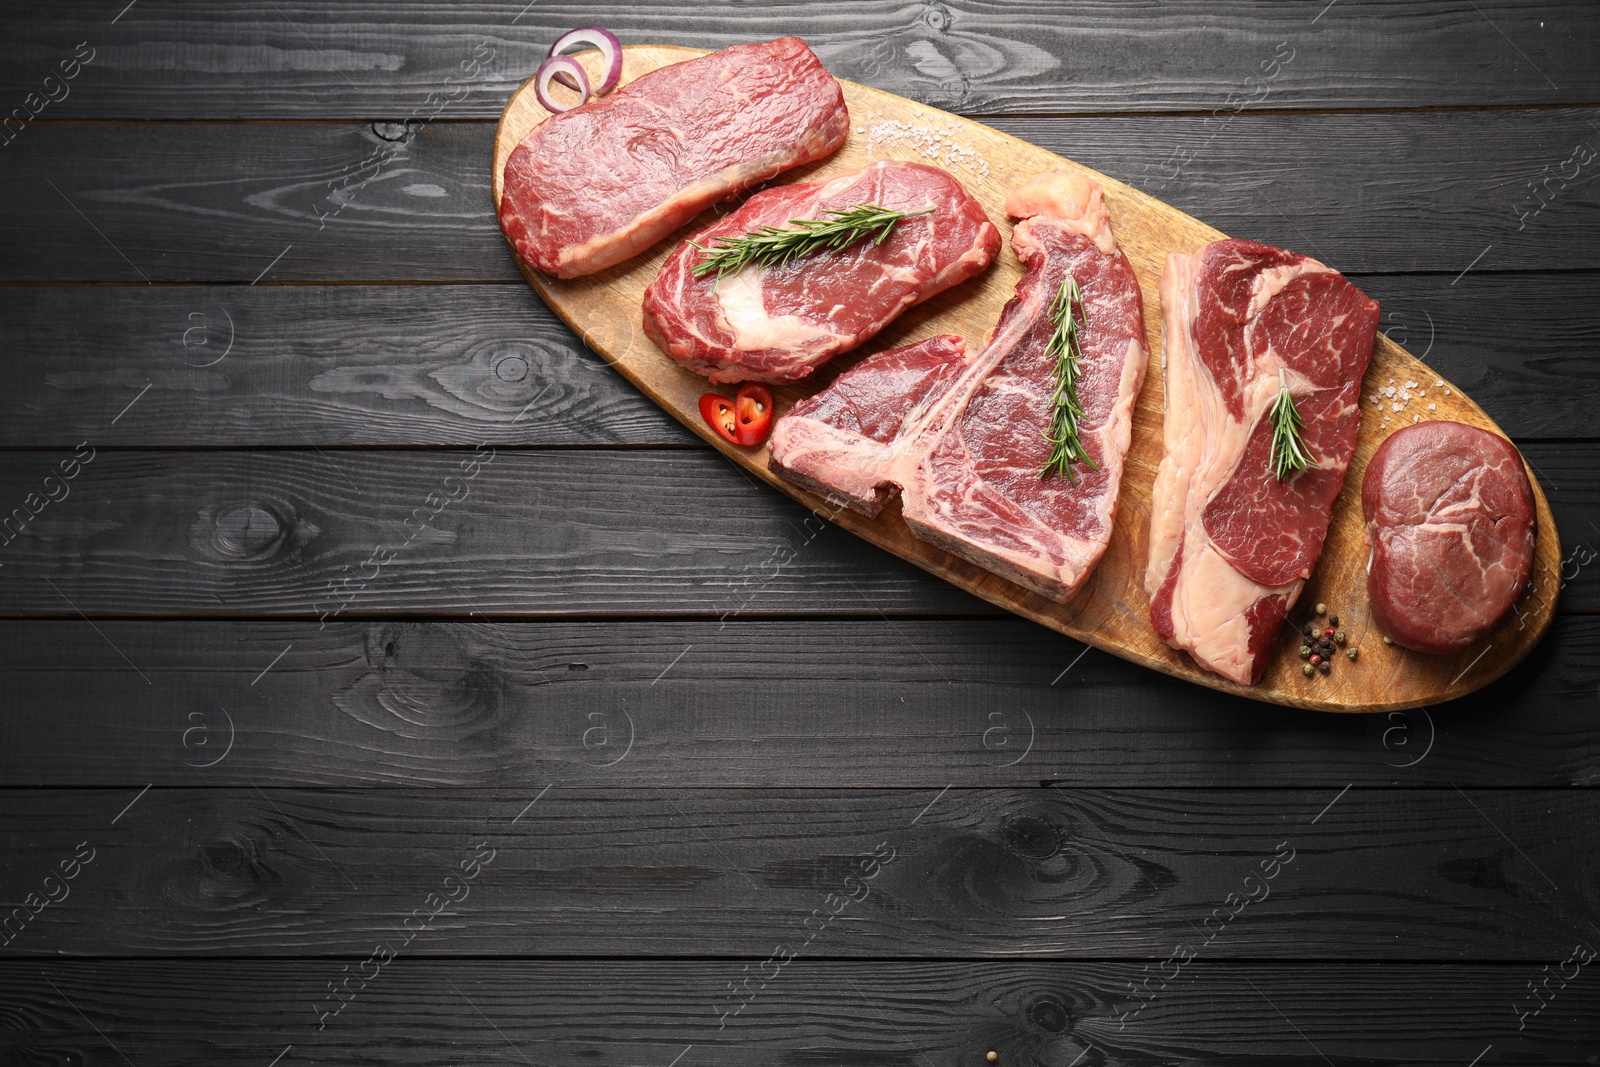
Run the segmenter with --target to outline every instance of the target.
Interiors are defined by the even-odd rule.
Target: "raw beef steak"
[[[1141,294],[1131,266],[1115,243],[1099,186],[1081,175],[1051,171],[1016,192],[1007,202],[1007,212],[1024,220],[1013,229],[1012,244],[1026,269],[985,350],[969,362],[956,338],[942,337],[870,358],[778,422],[772,442],[772,467],[780,476],[873,514],[895,486],[903,489],[902,512],[913,534],[1044,595],[1065,603],[1081,588],[1110,541],[1123,465],[1131,437],[1132,412],[1148,362]],[[1084,306],[1077,391],[1081,406],[1080,437],[1096,468],[1075,462],[1072,478],[1040,475],[1049,458],[1055,360],[1045,352],[1055,328],[1050,307],[1068,274],[1079,283]]]
[[[1359,432],[1359,388],[1373,349],[1379,307],[1338,273],[1311,258],[1251,241],[1221,240],[1193,255],[1169,254],[1161,283],[1164,348],[1165,451],[1153,489],[1149,563],[1145,580],[1154,628],[1171,646],[1188,652],[1201,666],[1243,685],[1259,681],[1282,623],[1316,562]],[[1304,423],[1302,444],[1317,465],[1278,481],[1271,465],[1272,427],[1268,412],[1280,389],[1280,369]]]
[[[844,143],[850,121],[840,86],[800,38],[785,37],[766,43],[739,45],[647,73],[609,94],[541,122],[512,152],[505,167],[500,222],[506,236],[526,262],[545,273],[565,279],[590,274],[625,260],[650,247],[715,201],[726,199],[789,168],[824,157]]]
[[[879,354],[846,371],[827,389],[794,404],[778,423],[771,437],[771,468],[785,478],[807,490],[845,504],[869,516],[877,516],[893,492],[887,473],[909,448],[959,376],[970,364],[963,338],[941,334],[928,340]]]
[[[867,203],[897,211],[933,213],[902,219],[881,244],[864,239],[841,251],[798,258],[780,266],[746,268],[734,276],[694,278],[693,270],[705,254],[687,242],[670,255],[644,297],[646,333],[675,360],[716,382],[789,381],[805,377],[835,355],[867,341],[905,309],[984,270],[998,250],[1001,238],[982,208],[953,176],[933,166],[883,160],[861,169],[818,182],[781,187],[756,194],[734,212],[697,234],[693,243],[712,248],[717,237],[735,237],[765,226],[782,227],[794,219],[826,219],[828,213]]]
[[[1397,644],[1416,651],[1445,654],[1463,651],[1488,634],[1509,615],[1532,573],[1535,534],[1534,496],[1519,452],[1510,442],[1492,432],[1450,421],[1427,421],[1402,428],[1387,438],[1368,464],[1361,497],[1372,552],[1368,575],[1369,606],[1376,624]]]

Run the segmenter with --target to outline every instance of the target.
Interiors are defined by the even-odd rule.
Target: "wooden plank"
[[[427,286],[0,287],[0,350],[19,353],[9,368],[10,417],[0,427],[2,444],[73,446],[92,436],[99,444],[168,447],[354,445],[637,445],[698,447],[700,442],[609,368],[521,284],[513,285]],[[150,384],[136,407],[117,417],[131,396]]]
[[[1591,103],[1600,91],[1588,46],[1600,33],[1593,6],[1576,1],[1534,7],[1508,0],[1441,6],[1419,2],[1288,5],[1249,0],[1216,12],[1170,3],[1130,6],[1104,0],[1075,4],[1070,18],[1046,0],[1025,0],[999,5],[963,0],[908,5],[887,0],[699,8],[655,8],[606,3],[452,3],[447,14],[423,0],[329,8],[304,0],[193,6],[173,0],[141,0],[136,8],[110,22],[119,12],[51,10],[12,25],[0,48],[0,97],[18,104],[87,39],[95,56],[42,115],[52,118],[274,118],[391,115],[493,116],[559,33],[575,25],[606,24],[629,42],[714,47],[801,31],[835,74],[963,113],[1115,112],[1236,107],[1387,107]],[[1293,56],[1286,65],[1262,67],[1276,55]]]
[[[1021,620],[760,620],[502,624],[100,621],[95,633],[81,620],[0,622],[0,714],[9,725],[0,754],[0,785],[196,786],[265,783],[351,787],[510,786],[528,783],[678,787],[966,787],[1031,785],[1260,787],[1600,785],[1600,750],[1592,736],[1600,667],[1600,618],[1565,616],[1530,659],[1502,681],[1446,707],[1361,719],[1273,709],[1151,673]]]
[[[213,282],[510,280],[518,277],[488,207],[492,127],[482,123],[431,123],[418,127],[383,121],[375,124],[39,124],[0,155],[0,178],[10,193],[3,214],[14,250],[0,266],[0,281]],[[1442,289],[1463,270],[1592,269],[1600,265],[1600,189],[1582,168],[1568,184],[1556,176],[1578,143],[1600,144],[1585,110],[1555,109],[1487,112],[1241,116],[1229,123],[1206,117],[1048,118],[996,120],[996,127],[1155,194],[1229,234],[1270,240],[1319,256],[1345,272],[1438,270]],[[1524,220],[1518,211],[1537,203],[1526,184],[1550,176],[1546,208]],[[1368,154],[1348,151],[1349,144],[1381,146],[1387,153],[1381,182],[1374,179]],[[116,159],[116,167],[84,167],[85,160]]]
[[[65,480],[73,454],[33,452],[0,470],[0,520],[13,522],[0,546],[0,614],[64,617],[111,614],[270,615],[316,619],[414,614],[497,616],[807,614],[994,614],[994,609],[920,570],[892,558],[769,489],[751,483],[716,454],[703,451],[517,451],[475,450],[415,452],[98,452]],[[1531,443],[1525,450],[1553,504],[1570,572],[1559,606],[1568,611],[1600,610],[1600,567],[1585,563],[1600,542],[1600,446],[1592,442]]]
[[[1600,986],[1586,973],[1564,985],[1552,978],[1553,1000],[1518,1029],[1534,1001],[1524,985],[1545,975],[1529,965],[1320,964],[1314,967],[1196,961],[1141,1010],[1129,988],[1157,970],[1150,965],[1037,961],[871,962],[794,959],[762,984],[760,962],[432,960],[405,955],[361,968],[362,961],[11,961],[0,974],[0,999],[13,1017],[8,1046],[44,1062],[122,1063],[111,1042],[134,1062],[180,1065],[324,1063],[456,1067],[463,1063],[592,1064],[601,1067],[746,1065],[750,1063],[908,1067],[918,1064],[982,1064],[991,1050],[1000,1064],[1270,1063],[1287,1067],[1324,1067],[1328,1063],[1485,1064],[1588,1064],[1600,1014]],[[749,1005],[736,1015],[728,986],[749,977]],[[343,1010],[326,989],[345,981]],[[1552,970],[1571,957],[1569,944]]]
[[[666,355],[640,328],[640,306],[673,246],[669,243],[584,278],[560,279],[535,269],[517,248],[520,269],[547,304],[621,374],[738,466],[865,539],[1003,608],[1148,668],[1252,699],[1315,710],[1360,713],[1416,708],[1456,699],[1500,677],[1521,661],[1542,637],[1554,614],[1562,555],[1550,507],[1537,483],[1531,488],[1535,543],[1529,588],[1515,612],[1481,642],[1453,656],[1416,656],[1385,648],[1371,649],[1361,671],[1339,670],[1323,678],[1291,656],[1276,657],[1251,679],[1228,679],[1160,640],[1150,625],[1146,568],[1152,517],[1146,506],[1173,435],[1162,431],[1171,389],[1145,388],[1132,406],[1130,447],[1120,476],[1123,499],[1108,546],[1067,603],[921,535],[896,504],[869,518],[778,476],[766,447],[743,448],[715,434],[700,411],[706,378]],[[952,117],[903,98],[844,81],[843,96],[857,123],[921,136],[853,139],[831,157],[793,172],[816,183],[848,178],[884,161],[918,164],[934,158],[964,172],[974,196],[992,218],[1008,216],[1008,191],[1030,176],[1066,169],[1084,174],[1102,190],[1111,225],[1142,292],[1151,379],[1167,366],[1161,298],[1168,259],[1175,252],[1194,256],[1225,235],[1154,197],[982,124]],[[1386,335],[1378,336],[1356,400],[1367,412],[1349,460],[1350,475],[1332,508],[1315,575],[1294,593],[1306,604],[1332,603],[1357,641],[1375,640],[1377,620],[1365,610],[1370,554],[1360,489],[1362,472],[1392,430],[1424,418],[1462,423],[1495,434],[1505,433],[1474,401]],[[982,275],[908,314],[917,335],[987,336],[1016,297],[1023,273],[1020,260],[1002,253]],[[493,193],[499,209],[509,158],[541,123],[555,120],[530,82],[511,98],[495,140]],[[630,46],[622,54],[621,84],[705,53],[681,48]],[[775,387],[774,418],[826,386],[830,378],[822,374]],[[1406,401],[1419,380],[1429,383],[1411,418],[1379,405],[1378,392],[1398,388]],[[879,342],[889,347],[907,339],[907,322],[888,324]],[[592,84],[604,76],[598,51],[581,58]],[[707,210],[685,230],[715,222],[716,212]]]
[[[683,445],[700,442],[613,372],[520,284],[514,286],[0,287],[0,350],[16,353],[8,368],[8,418],[0,423],[0,446],[73,446],[91,436],[101,444],[139,447],[361,445]],[[1455,284],[1435,275],[1367,275],[1355,280],[1383,306],[1383,327],[1390,336],[1470,393],[1514,439],[1592,436],[1595,431],[1592,404],[1571,382],[1591,373],[1600,327],[1589,309],[1600,303],[1600,273],[1479,275],[1475,270]],[[127,399],[117,387],[139,389],[148,382],[152,389],[112,426]]]
[[[18,955],[357,954],[395,932],[416,907],[438,913],[437,937],[412,941],[416,954],[603,956],[762,956],[820,906],[842,911],[838,893],[857,897],[822,951],[837,957],[1047,955],[1055,959],[1162,958],[1182,943],[1211,959],[1557,960],[1590,930],[1595,855],[1572,847],[1572,829],[1600,818],[1600,790],[1331,789],[1205,790],[974,789],[706,790],[607,789],[531,780],[512,790],[150,789],[7,790],[0,797],[9,836],[0,900],[22,902],[62,860],[85,851],[68,901],[17,916],[8,952]],[[470,873],[480,863],[469,900],[430,898],[451,874]]]

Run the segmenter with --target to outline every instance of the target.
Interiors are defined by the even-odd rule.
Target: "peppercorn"
[[[1319,654],[1314,653],[1309,657],[1310,663],[1314,666],[1321,664],[1323,661],[1323,657]]]
[[[1302,660],[1307,658],[1313,653],[1310,647],[1306,645],[1301,645],[1299,651]]]
[[[1317,670],[1324,674],[1330,673],[1331,667],[1331,663],[1327,661],[1324,661],[1318,665]]]
[[[1333,638],[1336,644],[1343,646],[1347,641],[1347,634],[1341,630],[1334,633]]]
[[[1326,638],[1332,638],[1336,632],[1331,626],[1322,630],[1322,636]]]
[[[1318,602],[1315,607],[1315,615],[1320,616],[1325,615],[1327,611],[1327,607],[1324,603]]]
[[[1307,663],[1302,665],[1303,674],[1308,677],[1312,676],[1315,672],[1315,668],[1311,664]]]
[[[1339,617],[1336,615],[1332,615],[1329,619],[1330,624],[1334,626],[1334,627],[1338,627],[1339,623]]]
[[[1358,647],[1352,647],[1346,650],[1347,657],[1352,661],[1357,660],[1359,651]]]

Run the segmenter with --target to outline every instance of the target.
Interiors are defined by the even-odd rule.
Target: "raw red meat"
[[[1244,685],[1259,681],[1283,621],[1320,554],[1334,500],[1342,484],[1359,431],[1359,388],[1373,349],[1379,307],[1338,273],[1311,258],[1251,241],[1212,242],[1195,255],[1169,254],[1161,285],[1165,357],[1165,453],[1154,485],[1146,587],[1155,629],[1173,647],[1188,651],[1200,665]],[[1268,411],[1279,389],[1282,369],[1304,424],[1302,443],[1318,465],[1278,481],[1270,463],[1272,428]]]
[[[503,231],[526,263],[547,274],[567,278],[595,273],[649,248],[715,201],[729,198],[786,170],[832,153],[847,137],[849,117],[840,86],[801,39],[787,36],[767,43],[739,45],[647,73],[607,95],[543,121],[512,151],[505,168],[500,220]]]
[[[892,468],[909,453],[953,384],[970,364],[963,338],[940,334],[925,341],[881,353],[844,372],[829,388],[794,404],[776,426],[771,438],[771,468],[790,482],[875,517],[893,494]]]
[[[1387,438],[1369,463],[1363,483],[1363,507],[1372,554],[1368,575],[1369,605],[1375,622],[1395,643],[1417,651],[1442,654],[1460,652],[1488,634],[1510,614],[1532,572],[1535,537],[1534,497],[1520,454],[1510,442],[1492,432],[1450,421],[1429,421],[1402,428]]]
[[[781,187],[756,194],[734,212],[697,234],[692,242],[711,248],[718,236],[733,237],[767,226],[782,227],[795,218],[825,219],[828,212],[867,203],[908,213],[933,208],[932,214],[902,219],[880,245],[865,239],[840,252],[801,258],[779,266],[746,269],[733,276],[695,278],[692,271],[704,254],[687,242],[670,255],[644,296],[645,328],[650,337],[675,360],[716,382],[787,381],[805,377],[835,355],[864,343],[906,308],[975,275],[987,266],[999,248],[999,235],[982,208],[953,176],[933,166],[882,160],[859,170],[818,182]]]
[[[780,420],[773,435],[771,466],[783,477],[873,515],[896,486],[903,490],[902,512],[913,534],[1044,595],[1065,603],[1082,587],[1109,543],[1136,401],[1147,365],[1142,299],[1131,265],[1116,246],[1099,186],[1080,175],[1052,171],[1019,190],[1007,202],[1008,213],[1026,218],[1015,226],[1011,241],[1026,270],[986,349],[969,362],[958,338],[942,337],[868,359]],[[1069,273],[1082,289],[1085,310],[1077,395],[1084,411],[1079,435],[1098,470],[1074,463],[1073,478],[1040,476],[1052,449],[1047,439],[1054,387],[1054,360],[1045,353],[1055,326],[1049,307]]]

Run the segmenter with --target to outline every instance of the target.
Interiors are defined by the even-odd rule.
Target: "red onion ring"
[[[586,103],[591,96],[587,77],[581,66],[570,56],[549,56],[539,67],[535,80],[536,98],[545,109],[553,113],[565,112]],[[550,82],[564,74],[572,80],[566,83],[577,89],[581,96],[580,100],[573,104],[564,104],[554,99],[550,91]]]
[[[561,36],[550,49],[549,56],[556,56],[574,45],[589,45],[599,50],[605,72],[593,94],[605,95],[615,88],[621,76],[623,56],[619,39],[608,30],[597,26],[575,28]],[[576,90],[576,86],[564,73],[556,75],[556,81]]]

